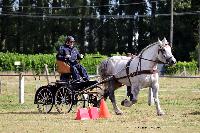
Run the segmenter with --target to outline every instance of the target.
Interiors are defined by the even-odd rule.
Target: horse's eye
[[[165,49],[161,49],[162,54],[164,51],[165,53]]]

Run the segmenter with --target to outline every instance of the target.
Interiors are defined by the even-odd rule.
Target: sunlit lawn
[[[117,133],[132,132],[170,132],[168,133],[177,132],[200,132],[200,79],[180,79],[164,78],[160,78],[160,94],[161,108],[167,113],[163,116],[157,116],[155,106],[147,106],[147,99],[148,89],[141,90],[138,99],[138,103],[133,106],[129,108],[123,107],[120,105],[121,101],[125,98],[125,89],[121,88],[116,91],[117,100],[119,106],[124,113],[123,115],[119,116],[115,115],[112,108],[111,104],[109,100],[106,101],[110,112],[112,117],[108,119],[89,120],[81,121],[75,120],[75,113],[71,112],[67,114],[58,114],[54,107],[50,114],[39,114],[35,104],[33,104],[35,88],[42,84],[46,85],[46,81],[43,77],[39,80],[35,80],[34,78],[25,78],[25,103],[21,105],[18,102],[18,78],[10,78],[12,77],[4,78],[1,77],[2,85],[1,87],[2,91],[0,95],[0,132],[11,133],[15,132],[19,133],[28,132],[66,132],[64,133],[73,132],[90,132],[88,133],[97,132],[113,132]],[[53,77],[51,80],[55,80]]]

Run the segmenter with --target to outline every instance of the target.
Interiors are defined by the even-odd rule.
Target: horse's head
[[[161,42],[158,38],[159,47],[158,52],[158,60],[162,62],[167,64],[172,65],[176,63],[176,60],[172,54],[171,49],[171,45],[170,47],[169,43],[166,39],[165,37]]]

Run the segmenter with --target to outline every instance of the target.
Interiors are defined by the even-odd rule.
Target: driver
[[[70,72],[71,70],[73,80],[80,81],[89,81],[89,77],[85,68],[80,64],[78,60],[82,59],[83,57],[83,55],[79,53],[78,49],[75,46],[74,48],[75,39],[71,36],[67,36],[64,44],[59,47],[58,52],[56,56],[57,60],[62,61],[70,65]],[[66,76],[65,78],[64,74],[61,74],[60,80],[66,80]]]

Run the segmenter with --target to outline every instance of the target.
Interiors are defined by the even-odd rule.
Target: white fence
[[[39,77],[39,81],[41,77],[45,77],[46,79],[46,83],[44,84],[48,85],[50,82],[49,76],[50,77],[55,77],[54,81],[55,80],[58,78],[59,80],[59,74],[55,75],[54,73],[54,75],[50,75],[47,73],[43,75],[26,74],[21,73],[17,74],[0,74],[1,79],[3,77],[18,77],[18,84],[19,82],[18,86],[19,84],[18,88],[19,98],[19,103],[22,104],[26,101],[24,99],[25,83],[26,85],[25,77],[32,77],[36,79],[34,80],[37,80],[36,77]],[[0,94],[2,93],[2,89],[3,81],[4,80],[0,79]],[[99,76],[97,75],[90,75],[90,78],[96,78]],[[9,81],[7,81],[8,83],[6,84],[13,84],[10,82],[13,82],[8,80],[11,78],[6,79]],[[36,85],[36,89],[40,87],[41,86],[37,84],[39,83],[35,83]]]
[[[25,77],[45,77],[46,79],[46,83],[45,83],[46,85],[50,83],[49,77],[55,77],[55,81],[57,76],[58,78],[59,76],[58,74],[50,75],[47,73],[43,75],[26,74],[21,73],[17,74],[1,74],[0,77],[13,77],[18,77],[18,81],[19,85],[18,83],[19,87],[18,85],[19,91],[18,89],[19,97],[19,103],[22,104],[26,101],[24,99],[25,83],[26,85],[25,81]],[[166,75],[164,76],[160,76],[162,79],[162,77],[173,78],[200,78],[200,76],[170,76]],[[4,80],[0,79],[0,95],[2,92],[2,87],[3,81]],[[90,75],[90,78],[97,78],[100,76],[98,75]],[[40,87],[37,84],[37,83],[35,83],[36,85],[36,89]],[[10,82],[11,82],[13,81],[9,81],[9,78],[7,79],[9,83]],[[36,81],[36,78],[35,79]]]

